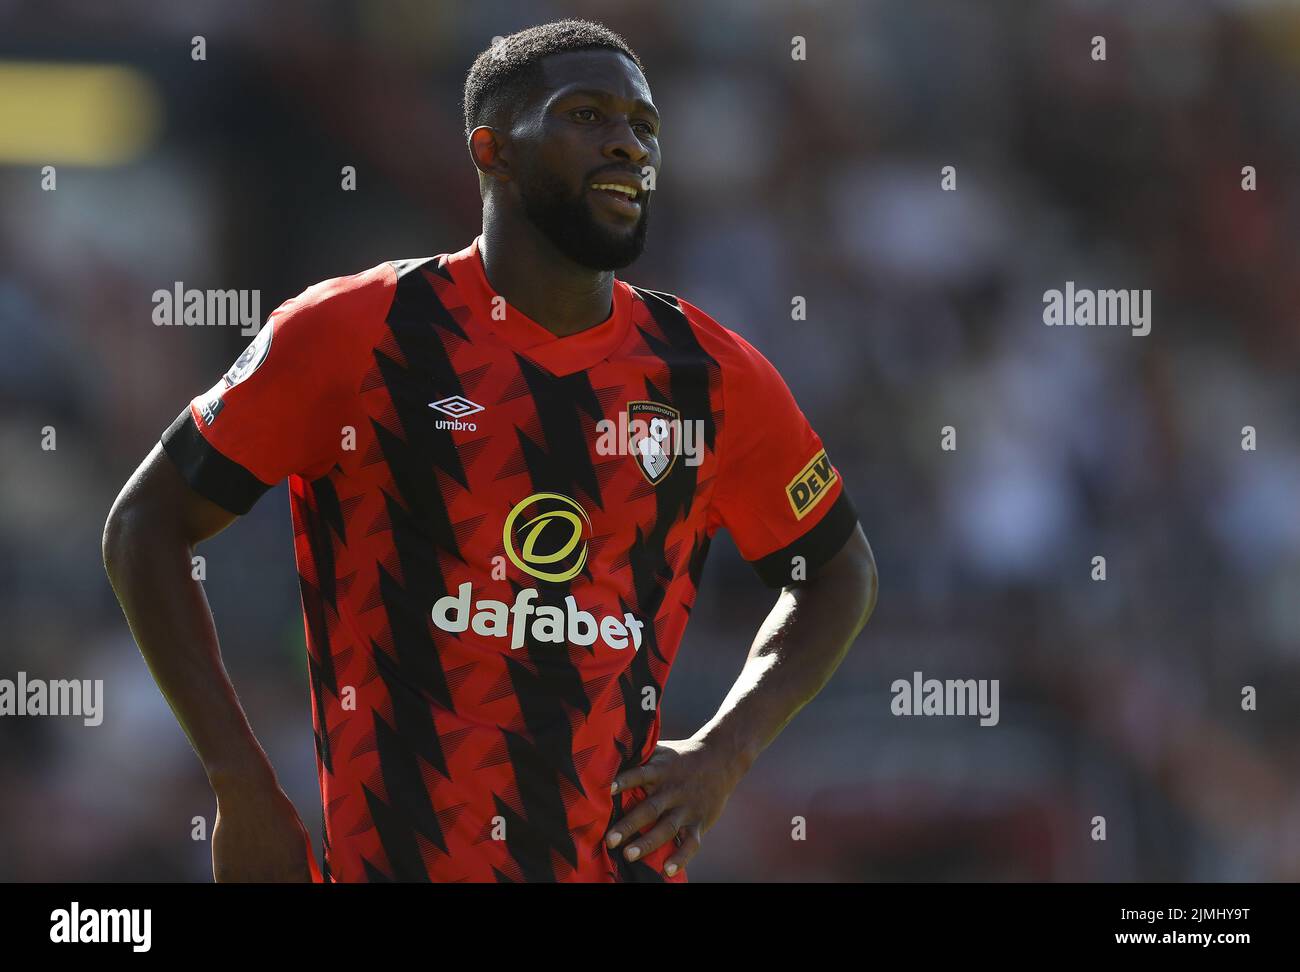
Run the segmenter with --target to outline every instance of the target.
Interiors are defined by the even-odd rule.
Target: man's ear
[[[484,179],[489,180],[507,181],[510,177],[510,167],[504,151],[504,141],[496,129],[486,125],[479,125],[468,135],[468,145],[471,157],[481,176],[481,184]]]

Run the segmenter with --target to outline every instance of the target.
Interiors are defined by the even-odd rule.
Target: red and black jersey
[[[324,874],[334,881],[659,881],[673,842],[633,864],[605,848],[603,834],[644,791],[609,795],[613,777],[648,760],[660,733],[659,705],[696,593],[712,534],[724,526],[767,584],[777,588],[807,576],[841,548],[857,522],[837,471],[774,367],[746,341],[682,299],[615,281],[609,319],[578,334],[559,338],[500,299],[487,281],[476,241],[458,253],[391,263],[316,285],[276,308],[246,351],[212,389],[194,399],[162,436],[163,446],[195,490],[234,513],[244,514],[269,487],[287,477],[305,624],[324,827]]]

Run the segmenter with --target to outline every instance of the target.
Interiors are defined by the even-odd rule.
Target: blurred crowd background
[[[622,33],[641,57],[663,121],[664,162],[645,255],[620,277],[684,296],[750,339],[778,365],[843,475],[879,562],[880,607],[833,680],[754,765],[690,869],[692,881],[851,880],[1242,881],[1300,880],[1300,317],[1300,5],[1264,2],[753,2],[141,2],[0,4],[0,677],[104,678],[106,720],[96,729],[70,718],[0,719],[0,880],[211,880],[210,845],[191,840],[192,818],[215,813],[205,776],[136,650],[99,560],[102,525],[118,489],[190,397],[211,386],[248,341],[236,328],[155,327],[151,294],[174,287],[260,289],[263,315],[313,282],[395,259],[460,250],[479,231],[479,199],[461,128],[460,97],[467,67],[493,37],[561,16],[589,16]],[[227,664],[253,723],[319,847],[320,812],[287,488],[281,483],[235,526],[200,548]],[[772,598],[726,540],[717,543],[665,699],[664,738],[688,736],[716,711]],[[892,716],[890,683],[913,674],[1000,679],[1000,722]],[[1066,284],[1152,290],[1152,332],[1043,326],[1043,292]],[[342,166],[357,166],[357,192],[340,191]],[[940,450],[942,426],[957,427],[957,451]],[[57,190],[42,191],[43,164],[57,166]],[[793,296],[807,298],[807,321],[790,320]],[[941,167],[951,165],[958,191],[940,192]],[[1242,711],[1243,686],[1257,688],[1258,710]],[[1091,580],[1093,556],[1107,558],[1107,580]],[[807,840],[791,840],[792,817],[807,819]],[[806,37],[807,60],[791,60],[793,36]],[[1257,168],[1257,190],[1242,191],[1244,165]],[[57,449],[41,449],[42,427],[56,428]],[[1242,450],[1245,425],[1257,429],[1258,449]],[[191,60],[194,36],[206,39],[206,61]],[[1096,35],[1106,37],[1107,61],[1091,58]]]

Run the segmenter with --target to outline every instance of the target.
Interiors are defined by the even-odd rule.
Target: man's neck
[[[489,218],[485,215],[480,251],[486,277],[492,289],[510,305],[560,338],[577,333],[604,322],[612,314],[613,271],[597,271],[578,265],[563,255],[528,222]]]

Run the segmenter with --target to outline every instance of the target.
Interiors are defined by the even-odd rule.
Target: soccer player
[[[838,472],[776,370],[754,347],[682,298],[632,286],[613,275],[641,254],[660,156],[659,119],[637,57],[619,36],[592,22],[561,21],[518,32],[476,58],[465,85],[466,137],[483,196],[482,233],[460,251],[387,263],[313,286],[277,308],[230,370],[182,411],[122,490],[105,524],[104,563],[144,658],[207,770],[219,806],[212,850],[216,881],[685,881],[686,865],[754,759],[827,681],[875,606],[876,566]],[[301,821],[254,736],[224,668],[209,607],[189,568],[193,546],[220,531],[287,476],[305,625],[324,832],[319,868]],[[660,740],[660,703],[716,529],[725,527],[764,583],[780,592],[737,681],[713,718],[688,739]]]

